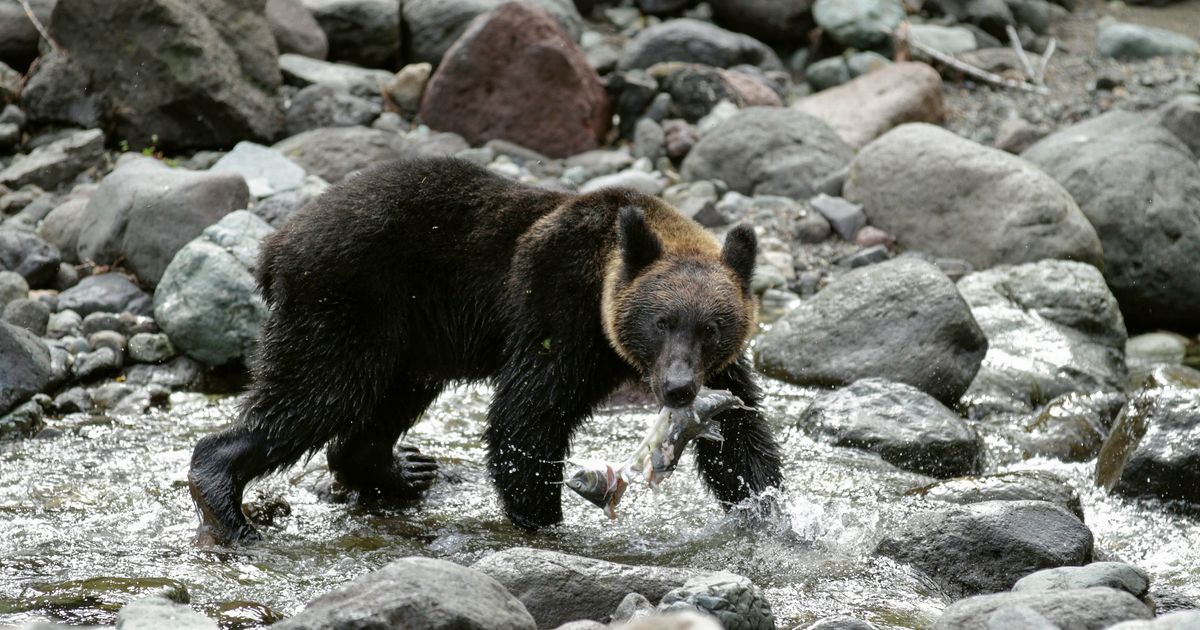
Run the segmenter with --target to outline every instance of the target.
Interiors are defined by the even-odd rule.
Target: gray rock
[[[903,469],[941,478],[977,473],[982,468],[984,451],[983,439],[956,414],[925,393],[909,385],[872,378],[859,380],[844,388],[822,394],[799,416],[798,427],[815,438],[841,447],[857,448],[878,454],[883,460]]]
[[[23,276],[17,272],[9,271],[0,271],[0,310],[4,309],[8,304],[16,300],[23,299],[27,297],[29,293],[29,285]]]
[[[1059,628],[1077,628],[1091,630],[1109,628],[1117,622],[1134,619],[1148,619],[1153,615],[1146,606],[1130,594],[1110,588],[1097,587],[1087,589],[1001,593],[965,598],[950,605],[934,626],[934,630],[989,630],[988,621],[1001,607],[1026,606]]]
[[[244,178],[252,196],[260,198],[297,188],[303,183],[306,174],[303,168],[285,157],[278,150],[249,142],[239,142],[234,148],[219,159],[209,170],[215,173],[232,173]]]
[[[90,411],[94,406],[91,394],[84,387],[73,387],[57,395],[53,400],[53,407],[56,413],[64,414]]]
[[[844,240],[853,242],[858,231],[866,225],[866,218],[862,206],[848,202],[840,197],[834,197],[821,193],[810,200],[810,206],[828,220],[829,224]]]
[[[846,616],[835,616],[822,619],[802,629],[805,630],[878,630],[877,626],[865,621]]]
[[[63,262],[59,266],[53,287],[57,291],[61,292],[73,287],[79,282],[79,274],[75,267],[67,262]],[[54,308],[57,308],[57,296],[56,301]]]
[[[127,333],[127,325],[117,314],[105,312],[93,312],[84,317],[82,324],[82,331],[85,336],[89,336],[100,331],[114,331],[123,334]]]
[[[761,590],[745,577],[725,572],[720,572],[691,578],[682,586],[671,591],[664,595],[658,607],[658,613],[665,614],[693,610],[716,617],[722,627],[743,630],[775,630],[776,624],[770,605]]]
[[[845,385],[861,378],[877,377],[912,385],[947,404],[954,404],[973,379],[986,352],[988,342],[952,282],[932,264],[912,259],[896,259],[846,273],[810,299],[806,300],[760,337],[755,352],[757,366],[768,374],[796,383],[823,386]]]
[[[190,606],[172,601],[163,597],[151,597],[133,601],[125,606],[117,613],[116,630],[155,630],[167,628],[174,630],[217,630],[219,626],[216,622],[193,610]]]
[[[166,388],[172,391],[194,391],[203,387],[205,374],[203,365],[186,356],[180,356],[161,364],[140,364],[129,367],[125,373],[126,383],[142,386],[158,386]]]
[[[1110,626],[1106,630],[1195,630],[1200,627],[1200,610],[1186,610],[1160,616],[1152,620],[1127,621]]]
[[[1096,42],[1097,48],[1103,56],[1126,60],[1136,60],[1167,56],[1188,56],[1195,57],[1200,51],[1200,42],[1188,36],[1169,30],[1134,24],[1109,21],[1100,25]]]
[[[564,160],[564,167],[569,168],[579,168],[582,180],[586,181],[600,176],[612,174],[630,167],[633,163],[633,157],[625,151],[599,149],[574,155]]]
[[[68,262],[78,262],[78,236],[83,223],[88,201],[87,197],[72,197],[54,208],[42,221],[37,228],[38,235],[59,250],[63,259]]]
[[[715,21],[734,31],[746,33],[768,43],[786,45],[801,41],[812,27],[811,12],[812,0],[711,0],[709,3],[713,10]]]
[[[141,363],[161,363],[175,356],[176,352],[167,335],[160,333],[138,333],[129,338],[128,353],[130,360]]]
[[[635,158],[645,158],[655,161],[666,156],[665,134],[660,124],[649,118],[641,118],[635,128],[633,152]]]
[[[125,276],[114,272],[84,278],[75,286],[59,295],[59,311],[71,310],[82,316],[97,312],[108,312],[113,313],[128,312],[145,315],[151,313],[151,297],[135,285]]]
[[[611,617],[611,623],[616,624],[627,623],[642,617],[646,617],[655,613],[655,606],[645,597],[638,593],[634,592],[628,594],[618,605]]]
[[[968,41],[972,42],[971,50],[973,50],[976,36],[967,41],[962,34],[964,30],[993,39],[1007,41],[1006,26],[1017,26],[1016,20],[1006,0],[923,0],[922,11],[932,14],[949,16],[963,25],[973,27],[974,31],[956,27],[954,35],[943,34],[946,27],[926,30],[926,33],[934,33],[934,42],[939,40],[950,43],[960,39],[960,44],[952,48],[960,48]]]
[[[256,267],[260,242],[273,228],[249,212],[237,211],[225,217],[183,248],[168,267],[154,296],[156,320],[177,348],[188,355],[209,365],[216,366],[240,360],[247,356],[256,342],[259,324],[267,309],[257,294],[253,271]]]
[[[31,288],[44,288],[53,285],[61,259],[59,250],[43,240],[32,232],[0,226],[0,268],[16,272],[23,277]]]
[[[846,58],[839,55],[820,60],[807,66],[804,73],[805,79],[812,87],[814,91],[822,91],[849,82],[852,78],[850,69]]]
[[[1200,275],[1191,272],[1200,264],[1200,223],[1195,212],[1200,205],[1200,167],[1191,151],[1171,132],[1155,124],[1150,117],[1123,111],[1113,111],[1054,133],[1028,149],[1021,156],[1036,164],[1066,187],[1095,229],[1103,245],[1105,279],[1121,306],[1127,324],[1136,328],[1195,329],[1195,314],[1200,307]]]
[[[76,176],[88,169],[99,165],[104,156],[104,133],[96,129],[74,131],[61,139],[34,149],[30,154],[17,156],[7,168],[0,172],[0,184],[15,188],[31,184],[47,189],[54,189],[72,182]]]
[[[237,173],[199,172],[170,168],[156,159],[132,155],[121,159],[116,169],[104,179],[89,200],[80,229],[77,252],[80,259],[109,265],[119,259],[149,287],[157,284],[168,264],[184,244],[198,236],[203,229],[234,210],[247,207],[249,192],[245,179]]]
[[[683,162],[682,173],[686,180],[721,179],[733,190],[747,195],[758,194],[782,195],[804,200],[813,195],[813,184],[848,163],[853,155],[852,149],[825,123],[810,115],[782,108],[751,107],[744,109],[702,136]]]
[[[551,551],[517,547],[496,552],[475,563],[474,568],[494,578],[507,589],[518,596],[540,627],[552,627],[568,621],[583,619],[606,620],[628,593],[637,592],[651,600],[659,600],[670,590],[680,586],[697,574],[694,570],[626,565]]]
[[[89,380],[95,377],[112,375],[118,372],[123,365],[123,355],[109,347],[104,347],[77,355],[71,371],[76,380]]]
[[[265,15],[270,25],[279,52],[283,54],[294,53],[317,59],[325,59],[328,54],[328,38],[309,10],[298,0],[266,0]]]
[[[366,67],[395,69],[399,59],[401,39],[400,4],[392,0],[302,0],[303,4],[312,14],[327,37],[329,58],[347,61]]]
[[[976,50],[978,46],[975,35],[968,29],[960,26],[949,27],[932,24],[913,24],[910,28],[910,38],[926,46],[952,56]]]
[[[39,55],[39,47],[40,37],[18,2],[0,4],[0,62],[24,69]],[[31,0],[30,5],[35,15],[45,24],[48,20],[57,0]]]
[[[0,417],[0,441],[8,439],[35,436],[44,426],[44,409],[41,398],[48,402],[48,397],[43,394],[36,394],[34,399],[18,406],[10,412]]]
[[[1129,337],[1125,345],[1126,360],[1131,372],[1148,370],[1158,365],[1181,365],[1184,361],[1191,341],[1186,337],[1177,333],[1159,332],[1152,332]]]
[[[582,194],[606,188],[629,188],[648,195],[659,195],[666,187],[666,181],[658,174],[631,168],[620,172],[595,178],[580,186],[578,192]]]
[[[874,51],[864,51],[852,54],[846,57],[846,64],[851,76],[855,78],[894,64],[892,60]]]
[[[9,302],[3,309],[3,320],[7,323],[27,330],[40,338],[45,335],[51,309],[41,301],[22,298]]]
[[[279,65],[285,80],[290,84],[300,86],[323,85],[336,91],[360,97],[379,97],[382,86],[390,82],[393,76],[390,72],[365,68],[344,64],[333,63],[294,54],[284,54],[279,57]]]
[[[287,111],[287,126],[289,135],[294,135],[317,128],[330,127],[364,126],[369,125],[382,114],[382,105],[327,85],[315,84],[304,88],[294,96]]]
[[[241,140],[269,141],[282,129],[284,120],[276,95],[280,82],[275,41],[264,15],[265,0],[111,0],[104,2],[60,2],[48,25],[51,36],[70,54],[56,54],[54,63],[38,66],[22,98],[34,121],[68,123],[91,128],[103,124],[115,139],[127,140],[134,149],[150,146],[177,148],[227,146]],[[120,55],[114,55],[112,38],[96,37],[96,32],[125,33]]]
[[[669,20],[642,30],[626,47],[619,63],[620,70],[643,69],[663,62],[674,61],[700,64],[721,68],[747,64],[773,70],[781,70],[783,66],[776,54],[766,45],[751,37],[726,30],[707,22],[689,18]]]
[[[1086,564],[1092,560],[1093,538],[1091,531],[1066,509],[1045,501],[987,501],[914,516],[897,531],[887,532],[876,548],[877,553],[911,565],[923,571],[951,595],[956,597],[1007,590],[1021,577],[1037,569]]]
[[[364,127],[355,126],[314,129],[289,138],[275,145],[283,154],[309,172],[332,184],[339,182],[349,174],[376,163],[403,158],[410,154],[411,144],[405,137],[397,134]]]
[[[81,329],[82,319],[77,312],[70,310],[64,310],[51,315],[48,321],[47,328],[46,337],[52,339],[59,339],[69,336],[77,336],[82,333]]]
[[[21,108],[14,104],[8,104],[0,109],[0,124],[13,124],[19,127],[25,127],[27,123],[27,117]]]
[[[1046,501],[1065,508],[1082,521],[1084,514],[1078,493],[1065,479],[1052,472],[1037,470],[1024,470],[941,481],[915,490],[911,492],[928,500],[962,505],[990,501],[1027,501],[1031,500]]]
[[[89,335],[87,340],[90,347],[94,349],[108,348],[112,350],[123,357],[125,353],[127,342],[126,336],[118,332],[109,330],[102,330]]]
[[[1156,119],[1159,124],[1173,133],[1185,144],[1189,147],[1194,155],[1200,156],[1200,94],[1180,94],[1159,109],[1157,113]]]
[[[1146,572],[1134,566],[1120,562],[1096,562],[1080,567],[1062,567],[1037,571],[1018,580],[1012,590],[1016,592],[1077,589],[1093,587],[1108,587],[1124,591],[1142,599],[1148,594],[1150,581]]]
[[[251,210],[257,216],[261,218],[273,227],[280,228],[293,213],[317,198],[328,188],[328,184],[316,176],[307,176],[300,188],[271,196],[256,203]]]
[[[406,0],[402,8],[406,34],[404,45],[404,63],[428,62],[436,67],[440,63],[444,54],[466,29],[469,23],[477,16],[488,12],[503,4],[508,0]],[[572,0],[526,0],[532,5],[550,13],[574,41],[578,41],[582,32],[583,20]]]
[[[906,15],[903,5],[895,0],[817,0],[813,5],[813,17],[817,25],[821,27],[836,41],[847,47],[859,49],[867,49],[879,46],[890,39],[888,32],[896,28]]]
[[[18,145],[21,140],[21,130],[16,124],[8,123],[0,123],[0,151],[5,151]]]
[[[1123,388],[1128,380],[1124,362],[1125,328],[1121,313],[1100,272],[1093,266],[1071,261],[1045,260],[1035,263],[999,267],[966,275],[957,285],[989,343],[988,354],[963,401],[974,416],[985,416],[997,411],[1028,413],[1057,396],[1073,392],[1115,391]]]
[[[0,414],[5,414],[21,403],[45,389],[50,382],[51,373],[50,354],[46,347],[36,336],[25,330],[0,321]]]
[[[279,630],[325,630],[405,627],[435,630],[532,630],[538,626],[526,608],[498,582],[479,571],[441,560],[412,557],[394,561],[379,570],[367,574],[314,600],[300,614],[274,625]]]
[[[1061,7],[1046,0],[1005,0],[1018,24],[1026,26],[1036,34],[1046,34],[1053,23],[1066,17],[1070,13]]]
[[[1111,492],[1126,496],[1181,500],[1200,505],[1200,384],[1200,380],[1193,376],[1186,380],[1170,378],[1170,368],[1157,368],[1143,388],[1131,396],[1104,444],[1097,460],[1096,483]]]
[[[865,146],[854,160],[844,187],[844,198],[862,205],[871,224],[895,236],[901,247],[938,255],[965,259],[980,268],[1052,258],[1073,259],[1103,267],[1104,259],[1097,233],[1066,190],[1032,164],[1004,152],[979,145],[931,124],[915,123],[899,126]]]

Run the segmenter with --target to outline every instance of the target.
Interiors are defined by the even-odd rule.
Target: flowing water
[[[517,546],[534,546],[627,563],[731,570],[746,575],[765,590],[783,629],[839,612],[853,614],[887,628],[928,628],[947,604],[937,588],[915,571],[870,553],[878,539],[913,512],[931,507],[904,492],[930,480],[898,470],[871,456],[815,443],[791,426],[814,392],[767,380],[766,408],[786,452],[785,512],[772,526],[749,532],[728,521],[698,481],[690,455],[656,496],[640,484],[626,492],[617,522],[609,522],[598,509],[566,490],[564,526],[535,536],[515,530],[501,515],[483,467],[482,431],[489,390],[477,385],[445,393],[406,439],[440,458],[445,474],[418,507],[368,506],[332,499],[323,455],[251,486],[246,500],[264,514],[276,513],[260,544],[229,549],[196,546],[196,518],[186,486],[187,463],[195,440],[231,421],[237,400],[176,393],[170,410],[139,416],[71,416],[52,423],[59,437],[0,443],[0,625],[45,619],[82,624],[112,624],[120,605],[145,593],[166,591],[232,628],[257,627],[300,610],[313,597],[396,558],[417,554],[470,563],[492,551]],[[1079,491],[1099,550],[1147,569],[1154,581],[1196,598],[1200,593],[1200,521],[1103,495],[1090,486],[1091,465],[1033,460],[996,469],[1040,468],[1062,473]],[[575,442],[576,456],[620,459],[636,445],[656,415],[653,409],[624,407],[600,411]]]

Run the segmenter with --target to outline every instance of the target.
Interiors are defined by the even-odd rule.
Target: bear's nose
[[[695,398],[697,393],[697,389],[694,383],[691,379],[668,379],[664,387],[665,395],[665,404],[670,407],[676,408],[690,406]]]

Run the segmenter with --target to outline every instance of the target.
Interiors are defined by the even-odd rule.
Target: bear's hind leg
[[[436,478],[437,464],[433,457],[423,454],[413,446],[397,445],[397,440],[407,432],[442,389],[440,384],[422,384],[400,383],[393,387],[372,418],[365,424],[342,434],[329,443],[327,454],[328,465],[341,483],[360,492],[368,492],[392,499],[407,501],[416,499],[429,489]]]

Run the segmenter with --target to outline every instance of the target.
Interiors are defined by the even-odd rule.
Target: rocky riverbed
[[[1151,7],[1064,0],[924,0],[621,0],[406,0],[30,0],[44,40],[18,2],[0,3],[0,625],[207,628],[477,627],[482,628],[1200,628],[1200,146],[1200,0]],[[185,474],[195,440],[233,421],[265,306],[253,290],[259,243],[327,187],[383,159],[455,155],[532,185],[583,192],[619,185],[661,196],[719,236],[740,221],[754,225],[761,247],[753,289],[762,297],[761,327],[750,349],[767,391],[765,411],[783,446],[786,488],[759,501],[779,506],[757,527],[725,516],[701,487],[689,457],[660,493],[630,492],[612,524],[581,498],[565,495],[563,526],[534,536],[517,531],[500,514],[482,462],[487,385],[464,386],[443,395],[406,439],[438,457],[442,475],[420,506],[376,505],[333,484],[322,455],[251,487],[246,508],[266,540],[233,548],[200,545]],[[576,455],[618,459],[638,442],[655,416],[642,395],[620,391],[576,440]],[[1010,26],[1032,69],[1009,45]]]

